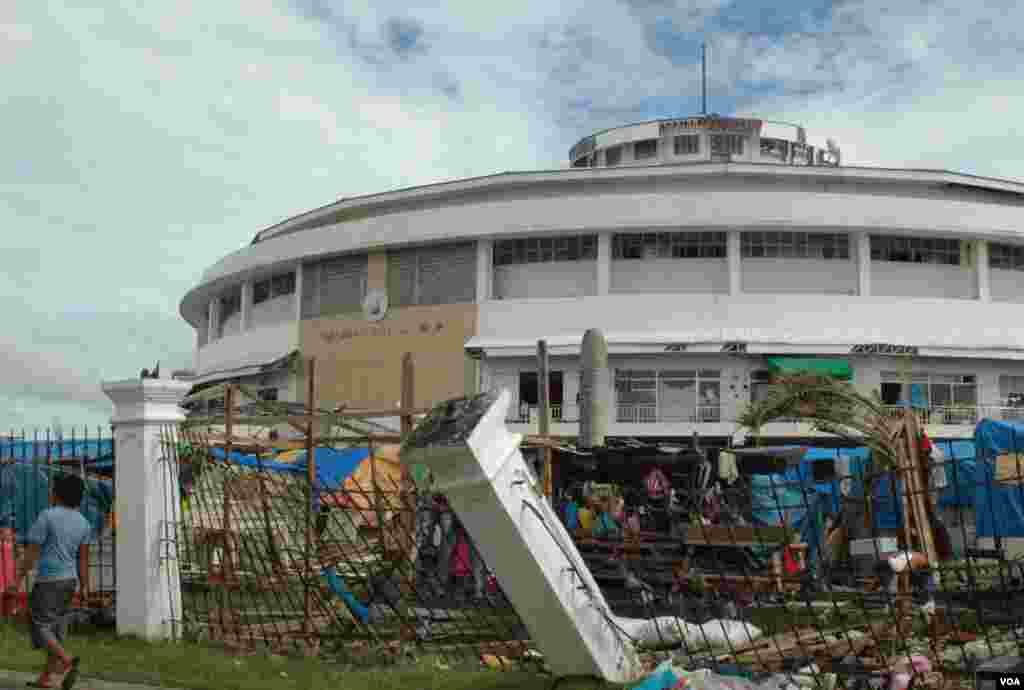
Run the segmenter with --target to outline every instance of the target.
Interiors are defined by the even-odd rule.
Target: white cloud
[[[503,170],[563,167],[568,146],[594,130],[650,115],[644,104],[652,97],[699,103],[699,40],[711,39],[712,105],[734,99],[742,111],[805,125],[812,136],[837,138],[848,164],[939,167],[1024,179],[1024,139],[1014,114],[1023,106],[1018,77],[1024,9],[1010,0],[984,6],[928,0],[850,0],[822,20],[797,7],[790,32],[778,35],[715,27],[716,15],[743,19],[749,4],[710,0],[696,4],[663,0],[599,3],[529,0],[511,5],[476,2],[342,2],[338,0],[163,2],[94,9],[43,0],[32,3],[0,3],[0,75],[5,87],[5,151],[0,163],[0,288],[11,335],[0,371],[26,370],[0,417],[49,419],[60,404],[91,413],[99,378],[131,377],[160,357],[187,363],[193,334],[177,315],[178,301],[211,263],[248,243],[255,232],[288,216],[340,198]],[[65,424],[75,422],[70,409],[61,408]]]

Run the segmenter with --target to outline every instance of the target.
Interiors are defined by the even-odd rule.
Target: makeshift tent
[[[754,474],[750,476],[752,516],[756,524],[779,526],[785,524],[800,531],[800,541],[808,546],[808,567],[815,570],[823,539],[825,500],[818,494],[813,477],[813,462],[808,462],[805,453],[799,464],[788,467],[784,474]],[[767,453],[792,454],[793,446],[777,449],[757,449]]]
[[[368,456],[370,452],[364,448],[343,449],[315,448],[314,455],[318,486],[324,491],[333,491],[339,488],[345,481]],[[239,465],[278,472],[305,476],[307,470],[306,451],[291,452],[283,458],[287,462],[282,462],[280,456],[275,456],[271,459],[263,459],[251,454],[245,454],[235,451],[230,454],[230,461]],[[212,448],[210,452],[214,457],[222,460],[227,457],[225,451],[219,448]]]
[[[974,442],[942,440],[932,442],[945,455],[945,487],[938,490],[939,506],[973,506],[975,498],[976,468]],[[811,479],[813,463],[823,460],[836,459],[838,475],[844,474],[839,468],[845,457],[848,473],[851,478],[849,495],[853,497],[863,497],[863,479],[871,463],[872,452],[864,447],[834,449],[813,447],[808,449],[800,466],[801,477]],[[890,474],[884,473],[877,478],[874,490],[873,512],[877,529],[896,529],[902,526],[902,505],[899,493],[903,482],[897,481],[894,488]],[[815,489],[827,499],[828,512],[839,513],[841,505],[841,484],[842,476],[838,476],[834,481],[816,483]]]
[[[945,487],[939,492],[939,505],[943,507],[964,506],[975,506],[975,488],[978,482],[975,445],[973,441],[939,441],[933,443],[940,448],[946,457],[945,470]]]
[[[984,419],[975,428],[976,469],[975,504],[978,537],[1024,537],[1024,480],[1015,476],[1018,454],[1020,463],[1024,467],[1024,424],[1017,422],[1009,422]]]
[[[56,476],[60,470],[29,461],[0,463],[0,523],[14,527],[17,540],[22,541],[39,514],[50,506],[51,475]],[[97,532],[102,531],[106,515],[113,510],[113,483],[108,480],[85,479],[85,493],[80,510]]]
[[[841,359],[819,358],[767,357],[767,363],[769,372],[774,375],[788,375],[811,374],[829,377],[840,380],[851,380],[853,374],[851,364],[846,360]]]
[[[369,462],[369,450],[365,448],[340,449],[320,448],[314,449],[319,501],[322,505],[350,508],[360,511],[372,510],[372,498],[365,493],[372,491],[374,475],[385,498],[385,510],[397,510],[395,490],[400,484],[402,471],[398,446],[385,445],[374,448],[375,464]],[[307,470],[306,451],[288,451],[268,459],[259,459],[254,455],[232,452],[230,460],[240,465],[305,477]],[[210,451],[216,458],[225,459],[225,451],[215,448]],[[368,520],[373,523],[372,516],[367,516]]]

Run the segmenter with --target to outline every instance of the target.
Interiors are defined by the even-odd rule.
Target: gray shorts
[[[35,583],[30,596],[31,634],[33,649],[45,649],[49,643],[55,640],[62,643],[66,636],[67,618],[74,595],[77,589],[77,580],[73,579]]]

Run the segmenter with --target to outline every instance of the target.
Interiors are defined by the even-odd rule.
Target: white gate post
[[[180,577],[176,561],[164,557],[171,546],[163,541],[176,534],[175,528],[167,529],[164,522],[176,514],[180,500],[178,483],[172,481],[161,447],[161,427],[181,422],[185,416],[179,404],[191,388],[191,384],[167,379],[137,379],[104,383],[101,389],[114,403],[115,483],[115,504],[118,523],[115,542],[116,594],[117,631],[119,635],[133,635],[147,640],[168,639],[174,636],[174,624],[181,621],[181,600]]]

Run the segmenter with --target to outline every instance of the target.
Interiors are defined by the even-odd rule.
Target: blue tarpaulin
[[[984,419],[975,428],[975,442],[977,465],[977,479],[975,489],[975,505],[978,537],[1024,537],[1024,485],[1019,481],[996,481],[996,463],[999,456],[1005,454],[1024,453],[1024,424]]]
[[[976,476],[975,445],[972,441],[955,441],[943,440],[932,443],[944,453],[947,482],[946,487],[939,492],[939,505],[944,506],[972,506],[975,501],[975,487],[978,481]],[[870,465],[872,452],[866,447],[836,449],[811,447],[800,464],[800,474],[808,480],[812,475],[812,465],[819,460],[835,459],[838,465],[840,457],[849,458],[849,474],[853,479],[849,494],[854,497],[864,496],[863,478]],[[902,526],[902,505],[900,497],[903,482],[897,481],[893,487],[892,475],[883,472],[876,480],[874,491],[873,512],[877,529],[895,529]],[[840,477],[832,481],[815,483],[815,489],[824,498],[827,512],[836,513],[841,511]]]
[[[812,474],[815,457],[805,454],[799,465],[788,467],[784,474],[761,475],[757,474],[751,476],[752,517],[756,523],[775,526],[786,524],[800,531],[801,541],[808,545],[808,564],[811,569],[816,568],[824,527],[825,501],[818,492]],[[772,449],[763,449],[768,452]]]
[[[370,454],[367,448],[340,449],[315,448],[314,455],[318,485],[322,490],[333,491],[341,487],[345,481]],[[307,471],[306,452],[302,453],[295,462],[285,463],[259,459],[254,455],[248,455],[237,452],[231,452],[230,460],[240,465],[252,467],[260,467],[272,471],[304,475]],[[223,450],[215,448],[210,451],[213,456],[223,460],[226,456]]]
[[[30,462],[0,463],[0,522],[8,525],[13,521],[17,539],[22,541],[38,514],[50,506],[51,471],[55,477],[59,470]],[[113,508],[113,483],[109,480],[85,479],[85,493],[80,510],[97,532],[102,529],[106,516]]]

